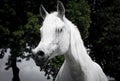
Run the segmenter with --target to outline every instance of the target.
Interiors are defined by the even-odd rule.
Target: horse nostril
[[[44,56],[44,52],[43,51],[39,51],[38,54],[40,56]]]

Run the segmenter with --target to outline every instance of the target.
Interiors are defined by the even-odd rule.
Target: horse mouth
[[[41,57],[36,55],[34,56],[33,57],[34,62],[35,60],[35,64],[41,68],[45,67],[48,63],[49,61],[49,56],[45,57]]]

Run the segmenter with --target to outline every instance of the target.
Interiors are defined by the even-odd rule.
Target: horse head
[[[55,12],[53,12],[49,14],[43,6],[41,4],[40,10],[40,14],[43,19],[44,19],[42,27],[40,29],[41,36],[41,40],[36,48],[32,50],[33,53],[35,57],[35,60],[37,60],[39,66],[40,62],[42,62],[43,63],[52,58],[56,56],[64,54],[68,51],[69,47],[69,41],[70,43],[69,39],[70,39],[68,28],[67,29],[66,25],[64,21],[65,15],[65,9],[63,5],[59,0],[57,6],[57,11]]]

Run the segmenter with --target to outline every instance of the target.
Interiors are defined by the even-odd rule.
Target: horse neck
[[[85,65],[85,67],[89,65],[87,64],[91,64],[88,62],[91,62],[91,59],[88,55],[85,47],[81,38],[80,33],[75,25],[70,22],[69,20],[65,19],[65,21],[67,25],[68,27],[69,25],[68,29],[70,26],[70,44],[69,49],[67,53],[66,55],[65,53],[65,57],[66,61],[70,66],[71,67],[76,66],[74,67],[78,66],[80,69],[80,66],[82,71],[82,67],[83,69]]]

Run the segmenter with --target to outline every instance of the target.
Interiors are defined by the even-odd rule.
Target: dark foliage
[[[100,64],[104,70],[106,74],[110,76],[115,77],[116,81],[120,81],[119,75],[120,73],[120,42],[120,22],[120,0],[89,0],[89,2],[91,6],[91,16],[92,22],[91,26],[89,30],[90,35],[89,36],[89,41],[90,45],[89,45],[91,50],[90,54],[96,62]]]

